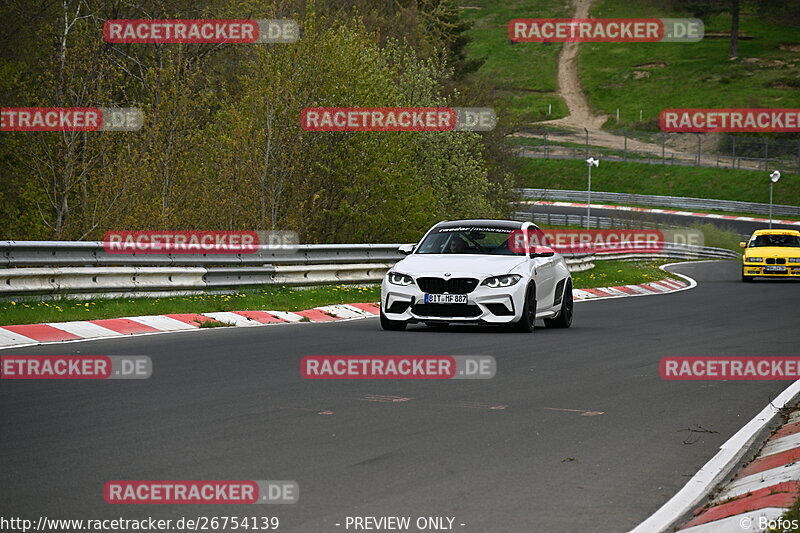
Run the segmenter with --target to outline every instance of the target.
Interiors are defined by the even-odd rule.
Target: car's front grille
[[[786,259],[784,258],[767,258],[766,260],[766,264],[782,264],[780,265],[786,264]]]
[[[479,306],[472,304],[417,304],[412,307],[412,313],[419,316],[436,317],[475,317],[481,315],[481,310]]]
[[[448,279],[432,277],[420,277],[416,281],[421,291],[432,294],[441,294],[445,293],[456,294],[467,294],[473,291],[477,286],[479,280],[472,278],[456,278]]]

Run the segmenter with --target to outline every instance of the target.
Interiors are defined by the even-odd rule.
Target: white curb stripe
[[[33,339],[20,335],[11,331],[0,328],[0,346],[12,346],[20,344],[34,343],[38,342]]]
[[[669,285],[661,281],[655,281],[648,284],[651,286],[653,286],[664,291],[671,291],[675,289],[675,287]]]
[[[46,324],[50,326],[82,338],[107,337],[111,337],[124,336],[122,334],[96,324],[86,321],[69,321],[71,322],[51,323]]]
[[[152,316],[122,317],[151,327],[152,327],[160,331],[174,331],[196,329],[197,327],[163,315],[154,315]]]
[[[603,291],[609,293],[609,295],[618,296],[631,296],[630,294],[620,290],[610,287],[606,287],[608,288],[603,288]]]
[[[356,312],[341,305],[331,305],[327,306],[317,307],[315,309],[322,311],[326,313],[331,314],[337,317],[344,318],[361,318],[365,315]]]
[[[596,298],[599,296],[597,295],[583,290],[577,289],[573,289],[573,295],[574,299],[576,297],[580,299],[587,299]]]
[[[374,317],[378,315],[376,314],[349,304],[345,304],[342,306],[353,311],[360,314],[361,316],[368,317]]]
[[[800,447],[800,433],[797,433],[769,441],[767,443],[761,451],[760,456],[764,457],[796,448]]]
[[[278,318],[280,318],[289,322],[298,322],[302,321],[304,317],[291,312],[277,311],[263,311],[270,314]]]
[[[793,463],[789,465],[782,465],[778,467],[739,478],[732,481],[718,496],[714,501],[718,503],[728,499],[746,494],[753,491],[770,487],[777,484],[789,481],[795,481],[800,479],[800,463]]]
[[[203,313],[203,315],[214,319],[215,320],[237,326],[249,326],[260,325],[261,323],[255,320],[248,319],[247,317],[231,312],[212,312],[210,313]]]
[[[653,294],[653,291],[647,289],[641,286],[637,285],[628,285],[624,286],[639,294]]]

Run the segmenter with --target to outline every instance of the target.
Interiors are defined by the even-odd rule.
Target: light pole
[[[592,166],[597,167],[599,166],[599,160],[592,157],[589,157],[586,161],[588,168],[588,178],[587,201],[587,230],[591,229],[590,228],[590,220],[591,198],[591,182]]]
[[[769,227],[771,230],[772,226],[773,198],[773,188],[774,184],[778,182],[781,176],[780,172],[777,170],[770,174],[770,198],[769,221]]]

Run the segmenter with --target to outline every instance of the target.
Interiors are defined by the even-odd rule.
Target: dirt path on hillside
[[[568,142],[583,144],[586,138],[584,128],[589,131],[589,145],[621,150],[625,145],[624,137],[601,129],[610,115],[594,115],[581,85],[577,65],[580,43],[570,42],[565,43],[558,57],[558,94],[565,102],[570,114],[563,118],[535,123],[538,126],[549,126],[571,130],[567,132],[549,132],[549,140]],[[696,141],[695,136],[673,135],[668,134],[665,155],[681,161],[696,161],[698,155],[694,149]],[[627,138],[627,149],[637,152],[661,156],[663,145]],[[575,10],[572,18],[588,18],[592,0],[574,0]],[[702,135],[702,152],[716,152],[718,141],[717,136]],[[532,137],[541,138],[541,134],[519,132],[512,135],[518,137]],[[704,164],[713,165],[715,156],[700,156]],[[740,166],[747,168],[755,164],[743,161]]]
[[[595,130],[599,130],[607,119],[606,115],[594,115],[589,104],[579,80],[577,61],[580,43],[576,42],[569,42],[564,44],[558,58],[558,95],[565,101],[570,114],[564,118],[543,122],[541,124],[563,127]],[[589,18],[589,12],[592,0],[575,0],[575,11],[572,18]]]

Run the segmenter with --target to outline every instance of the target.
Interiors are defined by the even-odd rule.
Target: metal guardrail
[[[295,254],[283,254],[264,251],[258,255],[216,254],[189,256],[122,255],[104,254],[101,243],[81,242],[41,242],[1,241],[5,269],[0,267],[0,298],[43,295],[48,297],[64,295],[80,298],[193,294],[256,285],[313,285],[337,283],[370,283],[380,281],[387,270],[403,257],[398,251],[399,244],[349,245],[301,245]],[[664,249],[652,253],[626,254],[565,254],[568,266],[574,272],[592,269],[596,260],[620,259],[627,260],[662,258],[709,258],[730,259],[740,257],[734,251],[665,243]],[[173,263],[189,263],[195,266],[177,266]]]
[[[649,195],[592,191],[591,196],[592,202],[605,202],[624,205],[634,204],[690,210],[714,210],[769,215],[769,204],[698,198]],[[516,190],[526,200],[587,202],[587,191],[525,188]],[[800,206],[794,206],[773,204],[773,216],[789,216],[800,217]]]
[[[123,254],[107,253],[102,242],[94,241],[0,241],[0,267],[45,266],[205,266],[213,265],[240,266],[264,266],[269,265],[363,263],[395,261],[402,257],[397,250],[398,245],[388,244],[344,244],[298,245],[295,252],[291,253],[264,246],[254,253],[246,254]]]
[[[557,226],[571,226],[586,227],[587,215],[557,214],[559,213],[541,213],[525,211],[517,211],[514,215],[514,220],[525,221],[531,221],[538,225]],[[592,229],[660,229],[685,228],[683,226],[625,218],[600,217],[592,215],[588,217]]]

